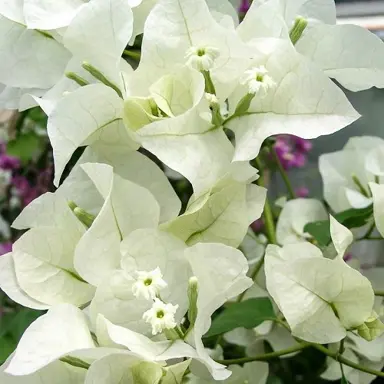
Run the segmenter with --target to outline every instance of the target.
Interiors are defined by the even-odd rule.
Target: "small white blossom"
[[[155,298],[152,308],[143,314],[143,318],[146,322],[151,324],[152,328],[152,334],[155,335],[162,332],[165,329],[171,329],[175,328],[177,324],[174,317],[177,310],[179,306],[177,305],[167,304],[157,298]]]
[[[213,66],[215,60],[219,55],[219,50],[213,47],[192,47],[187,50],[185,58],[187,59],[187,65],[200,71],[204,70],[205,71],[209,71]]]
[[[205,97],[207,101],[208,101],[210,105],[219,104],[219,102],[217,96],[213,94],[209,93],[205,93]]]
[[[263,98],[268,92],[270,90],[275,88],[276,84],[272,78],[272,77],[268,75],[268,70],[263,66],[258,67],[254,67],[246,71],[245,72],[241,80],[241,84],[248,85],[249,93],[253,94],[257,94]]]
[[[148,300],[150,299],[154,300],[158,295],[161,289],[165,288],[168,284],[163,280],[163,276],[159,267],[158,267],[152,271],[146,272],[148,271],[136,271],[137,277],[136,281],[132,287],[132,291],[135,297],[142,297]]]

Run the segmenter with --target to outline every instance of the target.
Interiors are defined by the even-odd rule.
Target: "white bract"
[[[304,228],[306,224],[317,221],[326,220],[328,215],[323,204],[319,201],[315,199],[310,199],[298,198],[287,202],[284,206],[280,214],[276,229],[277,242],[282,245],[301,242],[311,238],[310,234],[304,232]]]
[[[197,280],[198,289],[197,308],[197,316],[192,331],[187,334],[186,342],[195,348],[199,359],[205,363],[214,377],[227,376],[222,366],[218,365],[211,360],[204,349],[201,339],[210,327],[210,318],[213,312],[231,297],[235,297],[252,284],[246,276],[248,268],[246,260],[239,251],[221,244],[197,244],[188,248],[183,242],[172,235],[154,230],[137,230],[122,241],[122,252],[121,269],[115,272],[98,287],[95,297],[91,304],[91,317],[95,323],[100,313],[115,324],[145,335],[156,334],[174,328],[180,324],[188,308],[188,291],[189,279],[194,276]],[[159,268],[163,275],[162,279],[168,284],[160,291],[154,300],[134,296],[137,271],[148,270]]]
[[[353,25],[336,25],[336,9],[333,1],[315,1],[269,0],[267,1],[253,1],[251,8],[244,21],[239,28],[239,33],[248,40],[263,37],[269,37],[290,39],[299,53],[313,61],[328,76],[335,79],[345,87],[353,91],[358,91],[370,88],[374,86],[380,88],[384,87],[384,46],[381,40],[367,29]],[[253,28],[256,24],[258,28]]]
[[[336,132],[355,121],[359,116],[340,89],[317,67],[301,56],[288,41],[281,39],[255,39],[248,44],[248,49],[253,54],[253,58],[244,77],[249,79],[250,73],[256,74],[256,80],[249,81],[244,85],[239,85],[229,97],[230,113],[234,114],[226,120],[225,126],[233,130],[236,136],[236,147],[234,160],[239,161],[250,160],[258,154],[262,143],[268,137],[275,134],[291,134],[308,139]],[[262,81],[257,81],[257,73],[261,73],[260,69],[267,71]],[[244,97],[248,97],[249,104],[244,108]],[[248,93],[252,87],[252,93]]]
[[[371,193],[368,184],[370,182],[374,182],[376,176],[380,178],[381,175],[376,175],[371,172],[372,167],[369,167],[370,154],[378,148],[383,145],[383,141],[376,137],[364,136],[351,138],[347,143],[342,150],[333,153],[321,155],[319,159],[319,168],[322,176],[324,188],[324,196],[327,202],[334,211],[338,212],[353,208],[363,208],[369,206],[372,202]]]
[[[383,368],[384,364],[383,336],[373,341],[369,342],[357,336],[353,332],[348,332],[345,344],[346,349],[344,353],[345,357],[354,362],[369,368],[380,371]],[[356,370],[350,367],[344,367],[344,373],[348,381],[353,384],[369,384],[377,377],[367,373]],[[339,365],[333,360],[327,358],[327,367],[326,371],[322,373],[321,377],[327,380],[337,380],[341,378],[341,373]],[[330,346],[335,352],[339,346],[337,344]]]
[[[163,384],[202,383],[265,384],[268,377],[268,364],[256,362],[226,367],[220,338],[244,348],[247,356],[269,353],[265,344],[289,357],[300,350],[300,340],[323,344],[345,342],[345,354],[351,361],[380,370],[383,366],[381,301],[378,297],[383,289],[382,268],[353,268],[343,260],[354,239],[370,240],[375,227],[384,237],[383,140],[367,136],[350,139],[342,151],[321,156],[320,167],[329,212],[320,200],[297,198],[275,206],[265,204],[269,171],[261,168],[261,179],[253,165],[268,167],[272,143],[269,139],[257,160],[265,138],[282,133],[310,139],[336,132],[360,117],[331,77],[352,91],[384,86],[384,45],[368,31],[354,26],[336,26],[335,6],[329,0],[255,0],[242,24],[228,0],[62,0],[3,0],[0,5],[0,106],[25,109],[38,105],[48,114],[48,134],[53,150],[56,190],[33,201],[14,222],[14,228],[27,231],[14,242],[12,252],[0,257],[0,287],[11,299],[24,306],[48,311],[29,326],[14,352],[0,369],[0,382],[27,384]],[[236,301],[260,298],[269,305],[268,295],[275,301],[276,322],[265,316],[256,328],[244,329],[245,323],[219,337],[216,350],[206,350],[203,340],[214,321]],[[305,232],[305,225],[329,219],[330,245],[324,246],[324,255],[315,244],[322,244],[315,231]],[[368,383],[373,379],[347,367],[344,374],[352,384]],[[339,362],[329,364],[323,378],[340,379]],[[165,175],[175,178],[176,191],[189,180],[193,192],[177,194]],[[80,147],[87,147],[64,181],[65,170],[72,165],[74,154]],[[360,211],[352,210],[346,215],[330,215],[353,208],[364,208],[363,215],[370,216],[372,203],[374,218],[357,217]],[[11,170],[0,173],[3,193],[11,182]],[[257,236],[249,226],[263,214],[263,228]],[[363,234],[349,230],[361,221]],[[324,231],[323,222],[315,230]]]
[[[321,343],[329,343],[339,341],[345,337],[347,330],[355,329],[363,324],[370,317],[373,308],[374,294],[370,282],[358,272],[339,259],[332,260],[324,258],[320,250],[312,244],[305,243],[287,245],[282,248],[272,245],[268,246],[266,253],[265,269],[267,281],[267,289],[284,315],[291,328],[293,335],[307,341]]]
[[[124,346],[124,329],[121,329],[122,334],[117,341],[113,333],[114,326],[105,320],[100,319],[93,338],[87,323],[86,316],[78,308],[68,305],[59,305],[32,323],[23,336],[15,352],[1,368],[0,375],[3,384],[24,383],[42,384],[48,382],[57,384],[74,383],[117,384],[123,382],[129,384],[137,383],[140,377],[152,379],[151,383],[158,384],[163,377],[166,384],[171,378],[178,381],[169,381],[171,383],[179,383],[190,363],[190,359],[182,363],[164,366],[164,362],[167,358],[166,354],[158,359],[142,353],[142,349],[138,349],[139,354],[129,350]],[[83,368],[73,368],[73,361],[83,362]],[[93,340],[97,337],[97,343]]]

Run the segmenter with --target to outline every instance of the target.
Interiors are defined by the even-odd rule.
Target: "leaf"
[[[24,332],[29,326],[29,325],[44,313],[43,311],[38,311],[25,308],[18,312],[10,324],[11,328],[9,329],[9,333],[14,339],[18,341],[20,339]]]
[[[340,363],[341,374],[342,374],[341,380],[340,384],[349,384],[348,380],[346,379],[342,363]]]
[[[373,205],[360,209],[349,209],[334,215],[335,219],[340,223],[349,229],[354,228],[360,227],[366,224],[368,220],[373,214]],[[303,231],[312,235],[320,246],[327,246],[331,242],[330,227],[330,220],[325,220],[323,221],[318,221],[306,224]]]
[[[271,301],[267,298],[254,298],[241,302],[232,304],[216,317],[213,321],[210,330],[205,334],[205,338],[225,333],[237,328],[242,327],[250,329],[259,325],[264,321],[275,317]]]
[[[0,364],[4,363],[11,353],[15,350],[18,342],[11,337],[9,336],[4,336],[0,338]]]
[[[330,224],[329,220],[324,220],[326,221],[318,221],[306,224],[304,228],[304,232],[306,232],[313,236],[320,246],[326,246],[330,243],[331,239],[330,232]]]
[[[25,163],[32,159],[37,152],[38,152],[40,148],[41,140],[36,134],[32,133],[26,133],[28,134],[23,134],[18,137],[14,140],[10,141],[7,145],[7,154],[17,157],[21,160],[22,163]]]

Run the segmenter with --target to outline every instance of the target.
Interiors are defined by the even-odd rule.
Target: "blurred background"
[[[52,153],[46,130],[46,117],[40,109],[36,108],[23,112],[2,110],[0,105],[0,255],[11,251],[13,242],[21,235],[9,226],[24,207],[43,193],[54,190],[52,183],[53,172]],[[329,137],[322,137],[310,142],[300,139],[283,136],[276,138],[275,148],[291,178],[299,196],[322,197],[321,179],[318,170],[318,158],[320,154],[340,150],[351,136],[373,135],[384,137],[384,90],[372,89],[367,91],[356,93],[346,91],[347,96],[362,117],[358,122]],[[15,304],[0,291],[0,365],[12,353],[26,327],[42,313],[24,308]],[[338,22],[358,24],[367,28],[384,39],[384,1],[361,1],[337,0]],[[314,378],[313,365],[307,362],[318,359],[319,370],[323,363],[322,356],[307,356],[303,353],[301,360],[284,361],[283,366],[275,366],[277,372],[284,371],[285,383],[324,383]],[[285,193],[285,188],[278,174],[270,180],[270,191],[276,197]],[[190,194],[188,183],[178,180],[174,185],[180,195],[184,198]],[[241,0],[231,0],[237,9],[245,3]],[[276,376],[275,384],[284,382]],[[384,382],[376,379],[375,383]]]

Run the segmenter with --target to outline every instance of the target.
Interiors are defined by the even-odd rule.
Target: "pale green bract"
[[[291,328],[293,335],[307,341],[319,343],[329,343],[339,341],[345,337],[347,330],[355,329],[361,325],[370,317],[373,307],[374,294],[370,282],[357,271],[338,258],[333,260],[324,258],[320,250],[315,246],[308,243],[286,245],[282,248],[272,245],[267,247],[265,267],[267,282],[267,289],[284,315]]]

